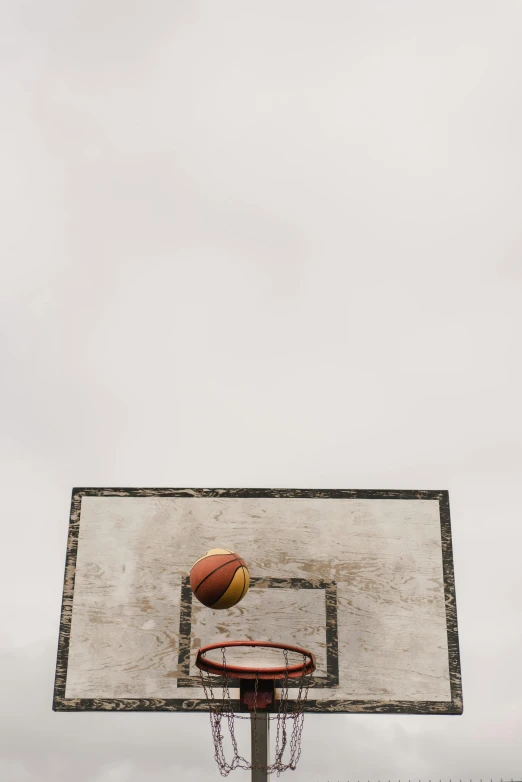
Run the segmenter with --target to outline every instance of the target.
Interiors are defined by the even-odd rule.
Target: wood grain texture
[[[198,646],[226,639],[264,639],[301,645],[316,654],[318,665],[315,685],[309,696],[310,712],[463,713],[448,493],[443,491],[384,491],[256,489],[74,489],[72,498],[54,700],[55,710],[143,710],[202,711],[207,709],[194,661]],[[187,581],[191,566],[206,550],[217,547],[230,548],[246,560],[253,581],[242,603],[226,611],[211,611],[193,600]]]

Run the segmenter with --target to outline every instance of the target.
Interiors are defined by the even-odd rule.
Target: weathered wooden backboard
[[[208,708],[194,661],[198,647],[226,639],[282,641],[309,649],[317,658],[316,682],[308,697],[309,712],[463,713],[448,493],[444,491],[397,491],[238,489],[132,489],[86,488],[73,490],[54,700],[54,710],[139,710],[202,711]],[[188,576],[195,559],[215,546],[234,550],[248,563],[252,585],[242,602],[230,610],[212,611],[192,597]]]

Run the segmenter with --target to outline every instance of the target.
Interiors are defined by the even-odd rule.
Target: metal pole
[[[257,762],[265,766],[269,765],[270,740],[269,742],[270,725],[269,712],[254,712],[250,714],[251,726],[251,760],[252,764]],[[258,769],[252,768],[251,782],[268,782],[268,775],[266,769]]]

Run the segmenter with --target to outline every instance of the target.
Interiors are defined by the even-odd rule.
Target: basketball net
[[[236,768],[262,770],[267,774],[280,773],[289,769],[295,770],[301,753],[301,740],[304,718],[304,712],[309,688],[312,684],[313,674],[304,672],[308,657],[303,656],[303,672],[300,678],[296,680],[299,688],[297,698],[291,707],[289,703],[288,651],[284,650],[286,673],[280,692],[279,707],[275,714],[258,711],[258,701],[259,679],[256,673],[253,688],[253,708],[248,716],[234,713],[230,693],[230,684],[232,680],[227,676],[226,651],[222,646],[223,666],[223,677],[217,677],[200,669],[201,681],[209,708],[211,727],[215,750],[215,758],[221,775],[225,777]],[[257,735],[258,712],[263,718],[277,721],[275,759],[271,765],[260,762]],[[252,758],[250,762],[239,754],[234,728],[235,719],[253,719],[252,742]],[[227,723],[234,753],[231,762],[227,761],[224,754],[222,724],[224,718]],[[214,694],[214,688],[220,678],[222,679],[222,692],[220,700]],[[284,753],[289,746],[289,756],[285,762]],[[289,738],[289,721],[293,723]]]

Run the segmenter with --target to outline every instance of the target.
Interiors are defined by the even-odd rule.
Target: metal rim
[[[302,647],[281,643],[274,642],[246,640],[242,641],[226,641],[201,647],[197,652],[196,665],[199,669],[218,676],[226,674],[229,679],[252,679],[256,678],[273,680],[289,678],[294,679],[313,673],[316,668],[315,655]],[[240,646],[238,647],[254,647],[275,648],[300,654],[309,659],[291,666],[273,666],[247,667],[231,665],[206,659],[205,655],[212,650]]]

